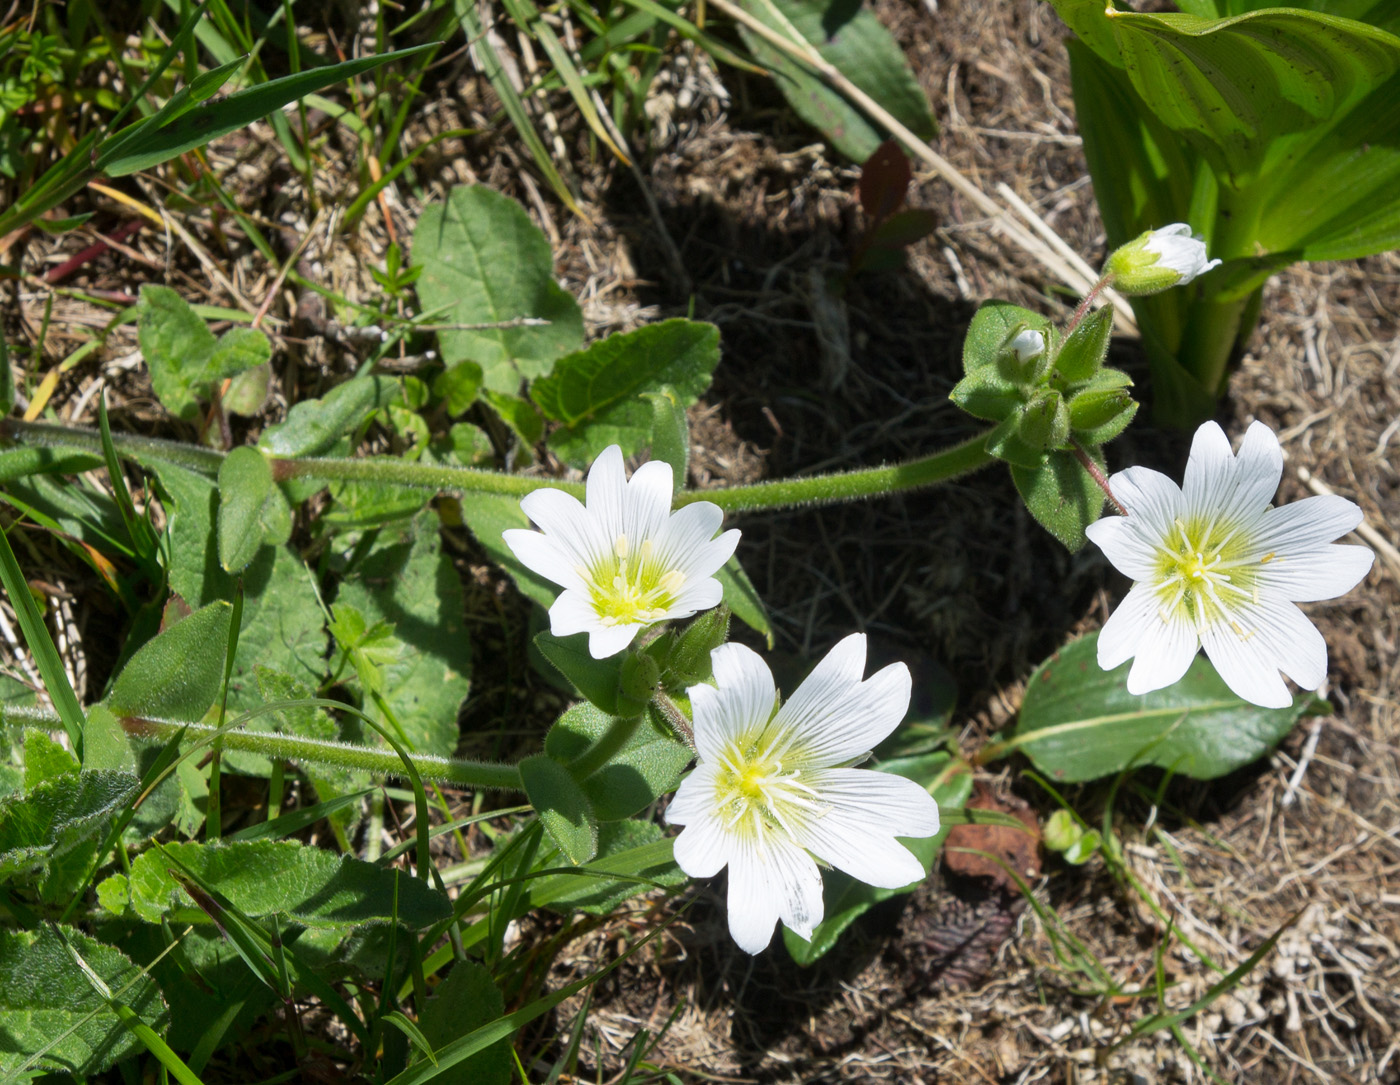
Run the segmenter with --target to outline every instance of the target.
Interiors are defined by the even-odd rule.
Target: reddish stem
[[[1072,438],[1070,442],[1073,453],[1095,482],[1103,491],[1118,513],[1125,516],[1129,515],[1128,510],[1115,496],[1110,488],[1108,480],[1099,466],[1092,458],[1084,447],[1076,440]]]
[[[1093,302],[1099,294],[1111,284],[1113,277],[1112,273],[1105,273],[1084,297],[1072,316],[1065,329],[1065,335],[1067,339],[1087,315]]]

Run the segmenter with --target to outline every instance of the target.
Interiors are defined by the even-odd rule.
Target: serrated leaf
[[[1097,664],[1097,633],[1076,640],[1041,664],[1031,676],[1015,732],[1017,744],[1045,774],[1057,781],[1076,782],[1110,775],[1134,766],[1155,765],[1198,779],[1214,779],[1257,759],[1283,739],[1316,698],[1304,693],[1290,709],[1262,709],[1240,699],[1225,685],[1204,655],[1197,657],[1182,680],[1168,688],[1144,695],[1129,694],[1125,685],[1130,662],[1106,673]]]
[[[90,837],[99,835],[115,815],[135,793],[138,781],[134,774],[126,771],[100,769],[68,774],[44,781],[23,795],[13,795],[0,802],[0,880],[37,869]]]
[[[881,900],[912,891],[919,883],[899,889],[882,889],[861,882],[837,870],[826,871],[823,880],[824,919],[814,930],[810,941],[802,939],[786,926],[782,927],[784,943],[793,960],[799,965],[808,966],[829,951],[842,933],[858,918]],[[892,772],[929,787],[941,810],[955,810],[964,805],[971,790],[972,776],[968,771],[949,771],[954,762],[948,753],[938,752],[919,756],[889,760],[874,766],[880,771]],[[922,838],[900,838],[902,844],[918,857],[926,873],[931,870],[951,828],[951,821],[945,818],[938,834]]]
[[[591,860],[597,852],[599,825],[591,803],[581,786],[565,767],[545,753],[524,758],[519,764],[523,787],[531,803],[535,808],[549,837],[573,865],[581,865]]]
[[[0,1075],[9,1081],[36,1054],[31,1067],[43,1072],[92,1075],[143,1049],[139,1039],[129,1031],[77,965],[63,939],[112,992],[122,991],[121,1000],[145,1024],[159,1030],[164,1027],[167,1009],[158,987],[121,952],[73,928],[62,927],[62,940],[53,928],[45,926],[32,931],[0,930],[0,1060]]]
[[[191,917],[195,906],[168,871],[174,858],[202,881],[215,887],[236,909],[251,918],[284,917],[314,928],[388,922],[395,913],[395,886],[397,882],[397,919],[412,928],[424,928],[450,916],[448,899],[421,881],[394,870],[294,842],[260,840],[220,844],[176,843],[142,853],[132,865],[129,880],[131,908],[149,923],[177,913]]]
[[[1101,516],[1106,495],[1071,452],[1057,450],[1048,453],[1044,464],[1038,468],[1010,467],[1013,480],[1027,507],[1036,520],[1072,552],[1079,550],[1086,541],[1085,528]],[[1089,451],[1102,472],[1104,465],[1101,453],[1095,449]]]
[[[319,399],[302,401],[292,406],[284,422],[268,427],[259,438],[258,447],[272,455],[282,457],[320,456],[329,452],[340,438],[356,429],[372,410],[387,405],[399,394],[399,385],[395,380],[380,376],[357,377],[337,386]]]
[[[230,604],[219,600],[199,609],[151,639],[126,663],[105,702],[117,716],[140,716],[189,721],[200,720],[214,702],[222,685],[231,616]]]
[[[459,733],[456,714],[469,691],[472,660],[470,642],[463,625],[464,602],[461,582],[449,556],[442,551],[437,517],[428,510],[406,525],[381,530],[374,546],[347,573],[336,600],[357,608],[369,626],[382,621],[391,624],[395,636],[408,647],[401,660],[382,666],[383,695],[412,750],[447,756],[454,751]],[[366,704],[366,711],[377,714],[373,704]]]
[[[927,101],[898,45],[872,12],[849,0],[762,0],[745,6],[749,13],[790,39],[792,28],[855,85],[870,96],[921,139],[932,139],[938,132]],[[805,67],[741,24],[740,35],[757,60],[771,71],[777,86],[800,117],[822,132],[842,154],[861,163],[876,151],[883,137],[857,109]]]
[[[719,330],[714,325],[675,318],[629,332],[614,334],[558,361],[551,375],[533,381],[531,395],[546,417],[563,424],[549,435],[549,446],[573,466],[584,467],[612,443],[621,446],[624,456],[631,456],[652,440],[654,408],[642,395],[668,389],[680,410],[693,404],[709,384],[719,357]]]
[[[437,1049],[504,1015],[504,999],[487,968],[473,961],[459,960],[441,983],[437,984],[420,1008],[419,1025],[423,1034]],[[441,1085],[507,1085],[512,1079],[512,1070],[508,1037],[444,1071],[433,1080]]]
[[[232,573],[242,572],[264,544],[286,543],[291,531],[291,511],[284,496],[274,483],[270,466],[265,456],[252,447],[243,446],[230,451],[220,466],[218,478],[219,508],[217,521],[220,562],[225,570]]]
[[[651,708],[631,736],[607,763],[583,780],[580,785],[598,820],[604,822],[620,820],[638,813],[675,788],[683,771],[694,755],[692,751],[674,737]],[[559,763],[567,764],[581,755],[618,720],[590,703],[571,706],[552,726],[545,740],[544,753]]]
[[[553,260],[548,241],[517,202],[482,185],[454,187],[443,204],[425,207],[414,234],[412,252],[413,266],[423,268],[415,287],[423,308],[442,323],[465,324],[504,323],[525,318],[549,320],[548,325],[476,330],[446,330],[438,332],[443,360],[449,368],[466,360],[480,365],[485,389],[516,394],[522,378],[531,379],[547,374],[556,358],[578,348],[583,338],[582,316],[576,301],[553,280]]]

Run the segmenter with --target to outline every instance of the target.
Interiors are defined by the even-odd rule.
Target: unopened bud
[[[1070,414],[1062,396],[1056,391],[1045,391],[1040,393],[1024,407],[1018,430],[1019,437],[1030,447],[1041,450],[1055,449],[1063,446],[1068,438],[1070,427]]]
[[[1149,230],[1111,254],[1105,266],[1106,273],[1112,276],[1114,288],[1124,295],[1148,295],[1187,283],[1222,263],[1219,259],[1208,260],[1206,246],[1202,238],[1193,234],[1189,223],[1175,223],[1155,230]]]

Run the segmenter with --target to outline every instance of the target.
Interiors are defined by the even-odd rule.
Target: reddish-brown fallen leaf
[[[951,828],[943,853],[945,866],[953,873],[967,877],[990,879],[994,884],[1011,893],[1017,892],[1018,887],[1008,868],[1027,881],[1034,881],[1040,874],[1040,827],[1035,814],[1026,803],[1013,795],[999,797],[980,780],[967,804],[967,809],[997,811],[1016,817],[1025,828],[994,824],[960,824]]]

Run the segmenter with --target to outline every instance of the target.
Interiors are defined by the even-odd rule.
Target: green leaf
[[[230,604],[219,600],[195,611],[142,646],[123,668],[105,702],[117,716],[140,716],[189,721],[200,720],[216,700],[222,684],[231,615]]]
[[[586,863],[596,855],[598,843],[598,821],[588,797],[581,786],[565,767],[545,753],[524,758],[519,765],[523,785],[530,802],[534,806],[549,837],[574,866]]]
[[[395,887],[397,882],[397,920],[417,930],[447,918],[451,912],[447,899],[418,880],[398,871],[289,841],[259,840],[216,844],[175,843],[143,853],[132,865],[128,883],[132,909],[142,918],[153,923],[170,916],[199,920],[193,905],[168,870],[174,860],[217,889],[237,909],[254,920],[276,915],[314,928],[389,922],[395,913]]]
[[[674,738],[655,710],[651,708],[622,747],[606,764],[582,781],[581,788],[598,821],[609,822],[631,817],[677,787],[681,775],[693,755],[689,748]],[[568,764],[584,753],[617,719],[591,704],[584,703],[570,707],[553,725],[545,740],[544,753],[559,763]]]
[[[549,446],[568,463],[583,468],[609,445],[619,444],[625,457],[633,455],[652,440],[654,406],[641,396],[667,389],[680,410],[692,405],[708,386],[719,357],[719,330],[713,325],[679,318],[612,335],[591,345],[587,349],[558,360],[551,375],[534,381],[530,393],[546,417],[563,424],[549,435]]]
[[[461,415],[475,402],[483,380],[483,373],[480,365],[470,361],[460,361],[439,375],[433,383],[433,393],[444,400],[448,413],[453,416]]]
[[[765,606],[739,562],[737,556],[733,556],[714,576],[722,586],[724,604],[734,615],[765,638],[768,648],[772,649],[774,641],[772,629]]]
[[[1018,306],[994,300],[983,303],[974,316],[964,340],[963,351],[964,378],[955,386],[949,398],[974,417],[996,422],[1005,420],[1022,406],[1025,395],[1014,375],[1006,370],[1003,360],[1005,344],[1019,329],[1028,328],[1042,332],[1049,343],[1053,343],[1053,333],[1046,318]]]
[[[576,871],[543,878],[532,884],[525,901],[529,906],[545,905],[558,912],[582,911],[594,915],[611,915],[623,901],[654,888],[653,883],[670,887],[684,883],[687,877],[673,861],[673,843],[656,823],[628,819],[599,825],[597,859]],[[557,866],[557,853],[551,851],[543,857],[545,866]]]
[[[837,870],[825,872],[823,881],[824,919],[814,930],[810,941],[803,940],[786,926],[782,928],[784,944],[795,962],[804,966],[811,964],[830,950],[844,930],[879,901],[914,890],[919,883],[899,889],[882,889],[861,882]],[[971,790],[972,774],[964,769],[950,773],[953,761],[948,753],[939,752],[919,756],[889,760],[874,766],[878,770],[900,775],[929,787],[941,810],[953,810],[963,807]],[[951,820],[946,818],[937,835],[923,838],[900,838],[902,844],[918,857],[926,872],[931,870],[951,828]]]
[[[634,706],[625,702],[620,692],[621,661],[626,657],[622,654],[606,659],[594,659],[589,652],[585,633],[561,638],[546,631],[536,634],[533,643],[545,657],[578,691],[581,695],[605,713],[616,716],[633,714],[627,710]]]
[[[234,669],[229,686],[229,709],[243,711],[261,703],[253,669],[260,663],[275,667],[301,682],[317,687],[325,673],[327,641],[324,620],[310,571],[287,545],[262,547],[243,573],[244,605]],[[168,522],[170,588],[192,605],[202,606],[217,600],[233,600],[236,582],[218,563],[215,524],[218,497],[214,481],[178,466],[158,463],[154,468],[161,485]]]
[[[673,492],[678,493],[686,486],[690,450],[688,425],[683,398],[668,386],[656,392],[643,392],[640,396],[651,404],[651,458],[669,463],[673,471]]]
[[[263,333],[247,328],[233,328],[217,341],[202,319],[173,289],[146,283],[141,290],[141,301],[138,311],[138,342],[150,372],[153,389],[164,406],[177,416],[188,419],[197,416],[199,400],[209,398],[211,384],[269,361],[271,347]]]
[[[510,495],[464,494],[459,497],[461,517],[490,558],[506,571],[522,594],[547,609],[551,606],[561,589],[520,563],[503,540],[502,533],[509,529],[532,529],[533,525],[520,507],[520,499]]]
[[[248,731],[278,732],[322,740],[334,740],[340,737],[340,728],[323,708],[311,705],[281,707],[274,712],[260,715],[241,725]],[[316,696],[316,688],[276,668],[259,663],[252,667],[258,701],[264,704],[284,701],[305,700]],[[268,758],[250,752],[230,750],[226,746],[222,755],[225,766],[237,772],[265,777],[270,774],[272,764]],[[317,766],[318,771],[328,771],[323,767]]]
[[[1076,640],[1041,664],[1030,678],[1015,733],[1016,743],[1044,774],[1057,781],[1076,782],[1110,775],[1134,766],[1155,765],[1198,779],[1214,779],[1253,761],[1280,741],[1315,700],[1305,694],[1289,709],[1267,710],[1245,702],[1230,691],[1204,656],[1198,656],[1183,679],[1171,687],[1141,696],[1127,693],[1126,678],[1130,663],[1105,673],[1097,664],[1097,633]]]
[[[548,320],[548,325],[438,332],[443,359],[449,368],[466,360],[480,365],[485,389],[516,394],[522,378],[532,379],[548,373],[555,359],[581,345],[583,332],[581,312],[573,298],[553,281],[553,259],[547,239],[516,201],[480,185],[453,188],[444,204],[426,207],[415,230],[412,251],[414,266],[424,269],[415,286],[424,310],[439,314],[441,321],[456,324],[502,323],[527,318]]]
[[[871,11],[863,9],[858,0],[760,0],[744,5],[751,14],[792,41],[795,30],[799,39],[814,46],[821,56],[923,140],[933,139],[938,131],[926,99],[896,42]],[[842,154],[861,163],[876,150],[883,138],[861,112],[809,70],[741,24],[739,33],[757,60],[771,71],[779,89],[799,116],[823,133]]]
[[[291,407],[284,422],[268,427],[259,438],[258,447],[273,456],[284,457],[322,456],[329,452],[341,437],[355,430],[373,410],[387,405],[399,395],[400,389],[397,380],[380,376],[357,377],[338,385],[319,399],[303,401]]]
[[[436,1050],[504,1015],[504,999],[487,968],[473,961],[458,960],[445,979],[434,987],[431,994],[420,1007],[418,1024],[423,1034]],[[505,1038],[467,1059],[448,1068],[433,1079],[439,1085],[509,1085],[512,1075],[509,1039]]]
[[[1042,467],[1033,469],[1011,466],[1013,480],[1027,507],[1035,519],[1071,551],[1078,551],[1086,542],[1085,527],[1100,517],[1106,499],[1105,494],[1070,451],[1051,451]],[[1104,464],[1101,451],[1091,448],[1090,453],[1102,472]]]
[[[9,357],[8,346],[0,335],[0,418],[8,416],[14,405],[15,388],[13,370]]]
[[[23,786],[26,792],[45,782],[65,775],[76,774],[81,770],[75,757],[66,749],[53,740],[46,732],[35,729],[29,729],[24,732],[24,771]]]
[[[265,456],[255,448],[243,446],[229,452],[220,467],[218,478],[219,493],[218,536],[220,563],[230,573],[241,572],[265,543],[278,544],[287,542],[291,532],[291,511],[284,496],[274,483],[270,466]]]
[[[26,1080],[18,1076],[21,1066],[44,1072],[93,1075],[142,1050],[142,1045],[93,987],[63,943],[64,938],[88,966],[140,1020],[159,1030],[165,1023],[167,1008],[156,983],[142,974],[123,953],[73,928],[62,928],[62,939],[54,928],[45,926],[31,931],[0,930],[0,1036],[0,1075],[7,1080]]]
[[[221,98],[202,102],[196,107],[182,112],[172,120],[162,121],[158,114],[150,121],[141,121],[108,139],[98,150],[93,165],[112,178],[142,171],[219,137],[250,124],[289,103],[328,86],[349,79],[394,60],[401,60],[438,46],[436,42],[414,47],[314,68],[255,85]],[[208,83],[201,85],[201,94],[210,90]]]
[[[0,803],[0,881],[40,868],[50,860],[61,856],[89,838],[101,834],[109,822],[131,798],[139,782],[133,773],[102,769],[66,774],[43,782],[23,795],[10,796]]]
[[[408,647],[401,659],[382,667],[384,686],[382,694],[411,749],[421,753],[452,755],[458,739],[457,711],[470,690],[471,645],[463,624],[464,604],[461,582],[449,556],[442,551],[437,517],[429,510],[409,524],[380,531],[373,548],[347,572],[336,601],[358,608],[369,626],[381,621],[392,624],[394,635]],[[367,704],[366,709],[373,716],[378,710]]]

